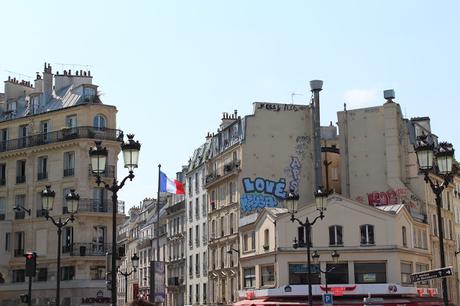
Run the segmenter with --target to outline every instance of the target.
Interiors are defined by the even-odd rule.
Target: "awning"
[[[231,304],[234,306],[308,306],[308,301],[293,301],[288,299],[282,298],[283,299],[275,298],[267,298],[263,299],[244,300]],[[371,303],[366,305],[374,305],[397,306],[403,305],[410,306],[414,306],[443,305],[438,298],[424,299],[400,298],[385,298],[384,301],[377,303]],[[363,306],[364,304],[362,299],[339,299],[334,301],[334,306]],[[314,306],[322,306],[323,304],[321,300],[314,300],[313,303]]]

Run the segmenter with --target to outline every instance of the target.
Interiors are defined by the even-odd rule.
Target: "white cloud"
[[[346,91],[343,96],[344,100],[347,104],[347,108],[351,109],[354,108],[359,108],[371,106],[378,104],[378,90],[374,88],[370,88],[366,89],[354,89]]]

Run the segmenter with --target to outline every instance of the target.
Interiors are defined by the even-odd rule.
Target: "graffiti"
[[[263,109],[271,111],[279,112],[280,111],[291,111],[296,112],[302,110],[304,110],[308,107],[301,105],[287,104],[267,103],[257,103],[257,109]]]
[[[290,167],[291,171],[292,179],[289,184],[289,190],[294,192],[294,194],[298,194],[298,189],[299,185],[301,165],[298,157],[296,156],[291,156],[291,160]]]
[[[420,200],[413,194],[409,192],[406,188],[399,188],[401,189],[391,190],[391,189],[385,192],[378,192],[378,191],[367,194],[368,204],[374,206],[390,205],[399,204],[405,204],[412,208],[418,208]],[[364,201],[362,196],[357,196],[356,201],[363,203]]]
[[[243,184],[244,194],[242,194],[240,198],[241,212],[248,212],[257,211],[266,207],[277,207],[280,199],[286,198],[287,194],[285,190],[286,184],[285,179],[281,178],[278,182],[258,177],[254,180],[247,178],[243,178],[242,182]]]

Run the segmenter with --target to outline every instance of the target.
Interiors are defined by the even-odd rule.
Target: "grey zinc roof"
[[[377,208],[384,211],[396,214],[404,207],[404,204],[396,204],[394,205],[386,205],[376,206],[376,208]]]

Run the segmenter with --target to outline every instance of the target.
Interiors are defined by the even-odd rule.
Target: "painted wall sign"
[[[240,208],[243,213],[248,213],[253,211],[257,211],[266,207],[277,207],[280,200],[286,199],[287,193],[285,190],[286,186],[286,180],[281,177],[278,181],[274,181],[264,178],[258,177],[253,180],[250,178],[243,178],[242,182],[244,191],[240,198]]]

